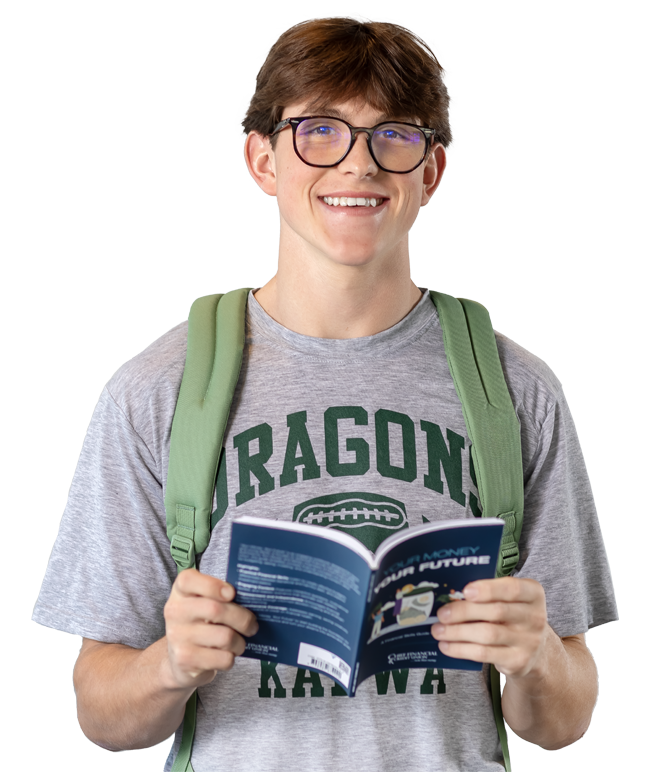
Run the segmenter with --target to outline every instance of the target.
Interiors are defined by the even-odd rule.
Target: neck
[[[344,339],[369,336],[390,328],[406,316],[421,298],[421,292],[410,279],[407,242],[389,259],[365,265],[347,265],[314,261],[296,260],[290,251],[281,251],[277,274],[254,295],[266,312],[284,327],[307,336],[334,339]]]

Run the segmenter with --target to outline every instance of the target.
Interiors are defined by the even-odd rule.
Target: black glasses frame
[[[291,117],[284,119],[277,124],[270,136],[274,136],[289,125],[292,129],[294,151],[301,161],[307,165],[318,168],[331,168],[336,166],[344,160],[351,151],[355,143],[357,134],[364,133],[368,136],[367,144],[368,150],[373,160],[380,169],[389,173],[402,174],[410,173],[420,166],[426,157],[435,133],[435,129],[401,121],[384,121],[372,127],[354,127],[345,120],[329,115],[311,115],[313,116]],[[337,120],[349,127],[351,135],[350,144],[347,150],[339,160],[332,164],[316,164],[308,162],[301,156],[296,143],[296,132],[299,125],[306,120],[317,118]],[[422,158],[410,169],[403,171],[395,171],[382,166],[377,159],[372,148],[372,136],[380,126],[397,123],[417,129],[423,133],[425,138],[425,144]]]

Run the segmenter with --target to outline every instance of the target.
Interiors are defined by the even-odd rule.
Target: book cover
[[[248,638],[244,656],[315,670],[333,678],[352,697],[361,682],[375,673],[404,668],[444,668],[481,670],[481,663],[447,657],[440,650],[429,629],[437,620],[437,610],[445,603],[463,602],[462,588],[471,581],[494,577],[504,523],[496,518],[434,522],[406,529],[385,540],[374,555],[355,538],[340,531],[293,522],[275,521],[245,516],[233,522],[227,578],[237,591],[236,602],[254,611],[260,624],[257,634]]]

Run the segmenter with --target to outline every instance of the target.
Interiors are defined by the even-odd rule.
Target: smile
[[[350,197],[343,196],[341,197],[323,197],[322,199],[328,206],[369,207],[376,207],[383,203],[384,199],[382,198]]]

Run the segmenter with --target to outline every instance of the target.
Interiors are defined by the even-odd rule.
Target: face
[[[445,156],[441,145],[435,145],[428,159],[412,172],[405,174],[394,174],[380,170],[369,154],[366,134],[359,134],[348,156],[334,168],[320,168],[308,166],[299,159],[293,148],[292,129],[288,127],[278,134],[274,151],[268,140],[249,134],[246,151],[250,172],[266,193],[277,196],[281,220],[281,251],[301,259],[313,259],[334,265],[360,266],[375,264],[379,267],[400,258],[408,259],[407,240],[409,231],[422,207],[430,200],[444,170]],[[395,116],[385,116],[364,104],[348,102],[334,106],[332,114],[356,126],[370,127]],[[343,198],[375,199],[377,206],[334,206],[330,200]],[[282,118],[307,115],[305,103],[286,107]]]

